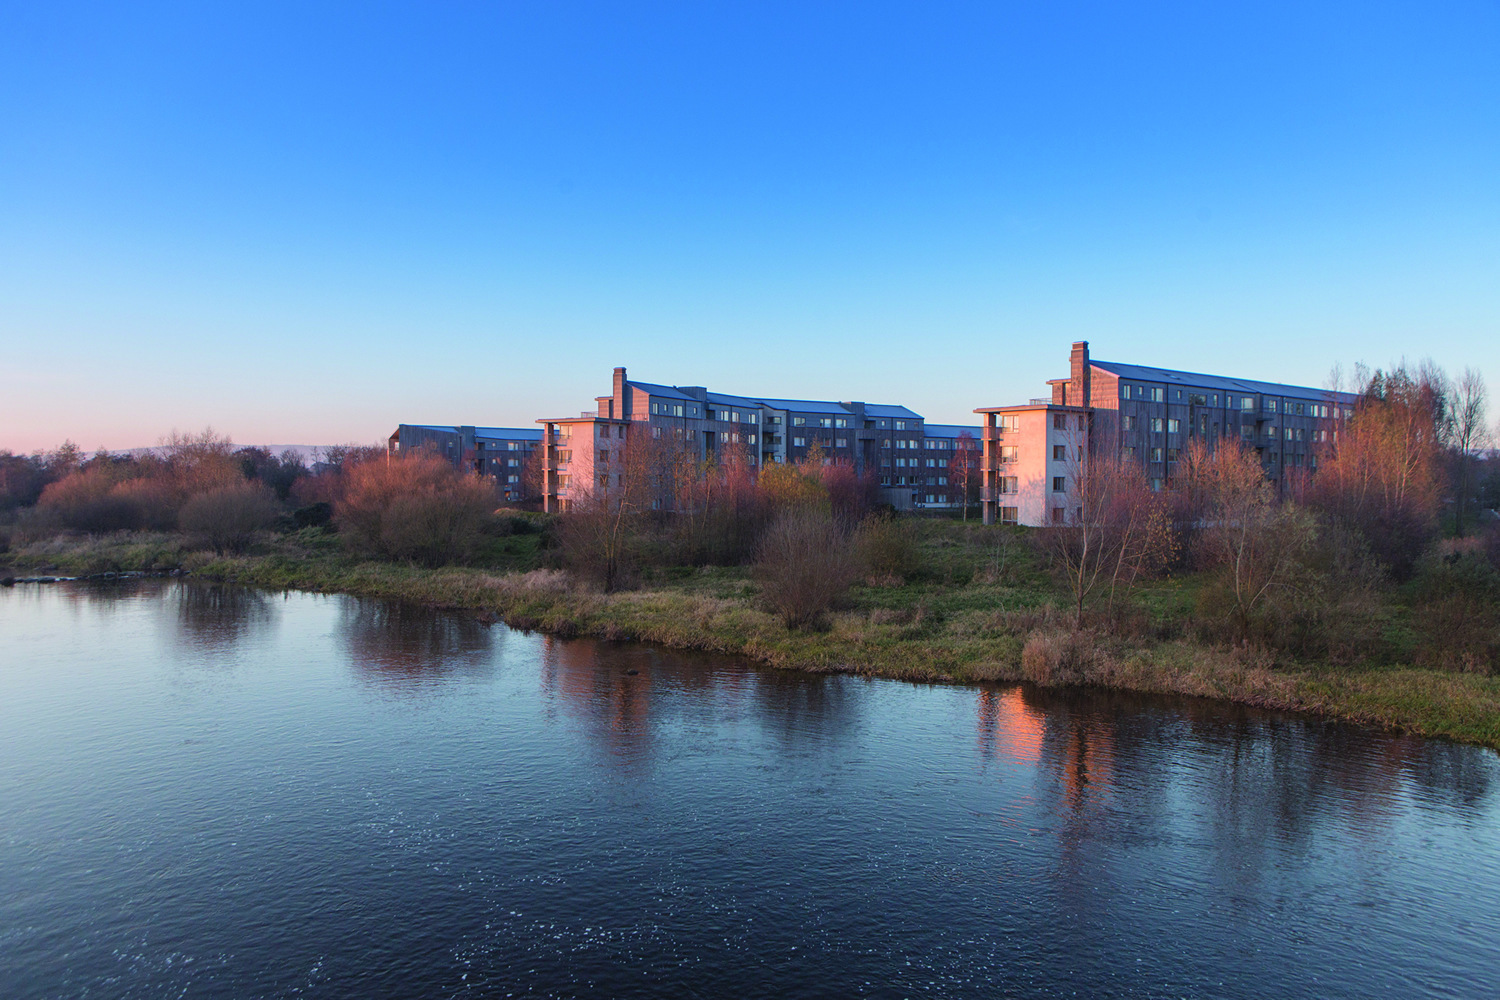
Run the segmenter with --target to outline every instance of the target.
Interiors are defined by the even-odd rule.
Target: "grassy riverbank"
[[[542,534],[521,534],[495,540],[482,568],[431,569],[358,559],[346,553],[335,536],[316,529],[276,537],[244,556],[223,557],[193,549],[177,535],[140,533],[38,542],[1,558],[20,571],[53,571],[76,576],[110,571],[183,569],[202,579],[272,588],[335,592],[403,600],[497,616],[511,625],[566,636],[588,635],[734,654],[779,668],[823,672],[846,672],[932,682],[1027,681],[1043,685],[1091,684],[1137,691],[1203,696],[1270,708],[1302,711],[1500,748],[1500,678],[1390,664],[1337,667],[1275,658],[1262,651],[1215,646],[1196,637],[1191,624],[1195,579],[1166,580],[1137,592],[1130,627],[1074,631],[1058,604],[1056,589],[1018,533],[950,522],[917,525],[920,573],[859,583],[821,631],[792,631],[760,607],[758,586],[744,567],[677,568],[645,574],[634,589],[606,595],[575,584],[560,570],[543,568]]]

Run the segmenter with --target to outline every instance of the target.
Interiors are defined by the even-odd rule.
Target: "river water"
[[[1004,687],[948,687],[777,672],[641,646],[550,639],[439,612],[336,596],[270,593],[168,581],[20,586],[0,592],[0,997],[860,996],[903,997],[1500,997],[1500,766],[1494,752],[1202,702]]]

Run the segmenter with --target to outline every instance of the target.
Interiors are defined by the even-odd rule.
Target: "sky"
[[[591,408],[620,364],[636,379],[756,395],[904,403],[934,422],[975,422],[971,410],[1045,394],[1045,379],[1066,376],[1070,342],[1087,339],[1096,358],[1321,386],[1332,368],[1429,357],[1450,370],[1474,365],[1500,390],[1500,2],[1318,2],[652,3],[78,3],[0,1],[0,449],[131,448],[209,426],[243,444],[380,442],[401,422],[518,426]]]

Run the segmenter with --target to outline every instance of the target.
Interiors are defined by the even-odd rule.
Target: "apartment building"
[[[1062,524],[1076,514],[1076,482],[1087,456],[1107,448],[1142,466],[1153,488],[1160,489],[1171,481],[1184,448],[1197,439],[1212,449],[1227,438],[1240,441],[1256,452],[1268,477],[1281,489],[1296,471],[1316,468],[1319,447],[1336,438],[1338,422],[1352,416],[1356,396],[1322,389],[1092,359],[1087,341],[1072,345],[1069,377],[1049,380],[1051,395],[1022,405],[978,408],[984,419],[981,500],[985,523]]]
[[[928,425],[922,416],[903,406],[724,394],[699,386],[674,386],[630,380],[624,367],[614,369],[611,395],[596,397],[594,409],[569,417],[540,419],[542,438],[548,449],[544,480],[544,510],[562,510],[584,492],[625,488],[630,456],[638,443],[653,442],[696,460],[732,458],[756,470],[768,464],[802,461],[817,449],[827,461],[848,462],[857,472],[877,475],[887,501],[903,509],[955,507],[963,499],[948,475],[954,452],[978,447],[979,427]]]
[[[480,427],[465,425],[432,425],[400,424],[387,440],[388,455],[397,455],[425,448],[445,457],[457,467],[496,477],[506,500],[524,500],[523,475],[529,457],[542,440],[542,430],[535,428]]]

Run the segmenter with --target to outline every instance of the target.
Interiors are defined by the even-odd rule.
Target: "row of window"
[[[1326,404],[1292,400],[1284,400],[1279,397],[1264,397],[1262,407],[1268,413],[1284,412],[1290,415],[1324,418],[1340,414],[1346,419],[1353,417],[1353,409],[1349,407],[1334,407]],[[1121,399],[1165,402],[1165,391],[1162,387],[1126,384],[1121,383]],[[1174,389],[1174,401],[1184,401],[1189,405],[1219,407],[1221,396],[1217,393],[1186,393],[1181,389]],[[1242,412],[1254,412],[1257,408],[1255,396],[1234,396],[1226,393],[1223,402],[1226,409],[1238,409]]]

